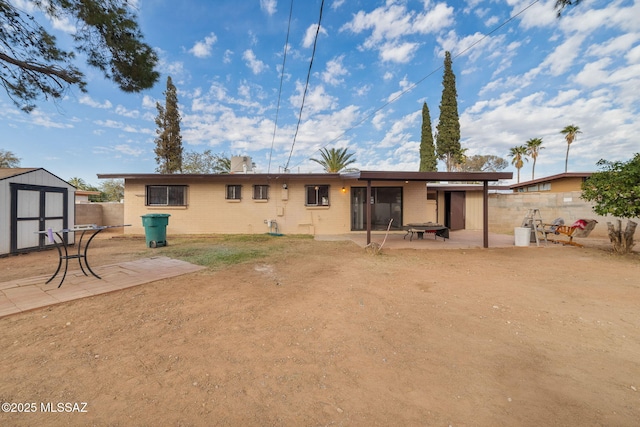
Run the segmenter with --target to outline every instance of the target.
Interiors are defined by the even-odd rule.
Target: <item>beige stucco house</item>
[[[524,182],[514,184],[509,187],[515,192],[540,192],[559,193],[575,191],[581,191],[582,183],[593,174],[590,172],[570,172],[550,176]]]
[[[360,171],[354,173],[282,174],[243,173],[221,174],[98,174],[99,179],[125,179],[124,222],[133,226],[124,228],[126,234],[144,234],[141,216],[150,213],[166,213],[171,215],[167,234],[235,233],[240,234],[268,233],[320,235],[369,232],[373,230],[385,230],[391,221],[392,230],[401,230],[406,223],[440,222],[451,229],[482,229],[485,222],[486,195],[489,187],[488,183],[511,178],[513,173],[373,172]],[[481,185],[449,186],[458,182],[473,182]]]

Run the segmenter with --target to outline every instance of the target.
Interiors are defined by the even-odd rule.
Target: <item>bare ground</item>
[[[0,425],[75,425],[122,426],[138,425],[305,426],[328,425],[361,426],[636,426],[640,415],[640,255],[616,256],[603,249],[570,247],[428,250],[393,249],[373,257],[351,242],[326,242],[285,238],[246,245],[267,248],[268,256],[228,267],[214,268],[105,295],[75,301],[0,319],[0,402],[36,403],[36,413],[0,413]],[[54,254],[50,251],[0,259],[0,281],[49,273]],[[96,246],[93,264],[104,264],[149,256],[139,239],[104,239]],[[77,402],[82,413],[44,413],[43,406]],[[151,253],[162,254],[170,248],[160,248]]]

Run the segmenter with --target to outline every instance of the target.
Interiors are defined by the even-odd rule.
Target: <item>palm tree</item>
[[[342,149],[331,148],[331,149],[322,148],[320,152],[322,159],[319,160],[314,158],[309,159],[321,165],[327,173],[337,173],[341,171],[353,171],[353,168],[348,168],[346,167],[355,162],[354,153],[347,153],[347,149],[346,147]]]
[[[520,183],[520,170],[523,166],[525,160],[528,161],[527,154],[527,147],[523,145],[517,146],[510,149],[509,157],[512,157],[512,164],[516,167],[517,171],[517,182]]]
[[[69,179],[68,183],[80,190],[88,190],[88,186],[86,182],[81,178],[77,177],[73,177]]]
[[[582,133],[579,127],[572,124],[565,127],[560,133],[565,135],[565,139],[567,142],[567,150],[565,162],[565,173],[567,172],[568,160],[570,146],[574,141],[577,137],[577,133]]]
[[[541,149],[545,149],[542,145],[542,138],[532,138],[526,142],[526,154],[533,159],[532,172],[532,180],[536,179],[535,178],[535,169],[537,158]]]

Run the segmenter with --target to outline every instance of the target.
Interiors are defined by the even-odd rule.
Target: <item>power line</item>
[[[268,173],[270,172],[270,168],[273,152],[277,127],[281,98],[283,82],[285,66],[287,54],[290,31],[292,16],[293,4],[294,0],[291,0],[288,22],[287,33],[284,48],[283,61],[282,65],[280,81],[280,85],[278,95],[276,114],[272,139],[272,143],[270,152],[269,157],[268,169]]]
[[[339,135],[315,151],[319,151],[342,138],[346,134],[367,121],[380,111],[414,89],[424,81],[435,73],[443,68],[443,64],[414,83],[394,97],[374,110],[369,114],[352,126],[347,129]],[[488,37],[493,34],[535,5],[540,0],[534,0],[534,1],[514,15],[506,20],[479,39],[452,57],[454,59],[464,54],[482,42]]]
[[[300,125],[301,121],[302,113],[307,92],[314,58],[316,50],[317,42],[321,26],[322,16],[323,14],[324,0],[322,0],[320,7],[319,18],[313,45],[313,48],[308,70],[303,96],[296,128],[293,139],[292,145],[288,159],[284,167],[285,171],[288,169],[289,163],[291,159]]]

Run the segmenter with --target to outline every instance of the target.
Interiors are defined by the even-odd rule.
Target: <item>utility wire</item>
[[[324,4],[324,0],[321,1],[318,23],[314,40],[313,49],[307,75],[306,80],[303,96],[296,128],[293,139],[292,145],[288,159],[284,167],[285,173],[288,168],[294,148],[300,125],[305,101],[309,83],[311,71],[316,50],[317,42],[321,26],[323,11]]]
[[[420,79],[391,99],[373,111],[355,124],[344,131],[339,135],[315,151],[319,151],[342,138],[344,135],[358,127],[371,118],[378,112],[382,110],[406,94],[410,92],[432,75],[443,68],[445,66],[441,65]],[[502,28],[540,1],[541,0],[535,0],[516,14],[504,21],[499,25],[463,50],[452,57],[454,59],[464,54],[482,42],[488,37]]]
[[[291,23],[292,17],[293,4],[294,0],[291,0],[289,16],[288,21],[287,33],[284,48],[283,60],[281,72],[280,83],[277,102],[276,114],[272,139],[272,143],[270,152],[269,156],[268,169],[268,174],[270,171],[270,167],[273,153],[279,113],[281,98],[285,67],[288,48],[288,43],[290,32]]]

